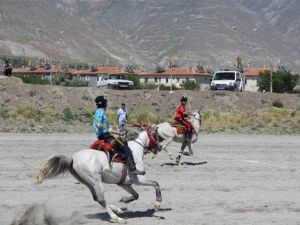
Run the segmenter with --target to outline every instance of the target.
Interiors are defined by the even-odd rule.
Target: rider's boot
[[[132,155],[132,153],[130,149],[127,145],[124,145],[123,147],[123,151],[125,158],[126,164],[128,168],[130,173],[136,175],[145,175],[145,171],[143,171],[137,170],[135,164],[134,159]]]

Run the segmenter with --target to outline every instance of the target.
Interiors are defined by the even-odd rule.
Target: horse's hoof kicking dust
[[[121,218],[118,218],[114,219],[110,219],[110,222],[113,223],[126,224],[127,223],[125,219]]]
[[[160,202],[156,202],[154,205],[154,207],[155,211],[159,211],[160,207]]]

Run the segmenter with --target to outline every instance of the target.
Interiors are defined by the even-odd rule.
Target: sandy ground
[[[139,225],[165,224],[176,225],[188,224],[192,225],[201,224],[282,224],[286,225],[295,224],[300,224],[300,136],[243,135],[214,134],[202,136],[194,147],[195,157],[184,157],[181,161],[186,163],[178,167],[173,165],[165,153],[161,153],[154,159],[146,155],[145,159],[147,176],[158,181],[161,187],[163,200],[160,211],[156,212],[152,209],[156,194],[152,187],[135,186],[141,197],[137,201],[127,204],[117,202],[121,197],[128,194],[115,185],[105,185],[106,193],[110,202],[124,209],[128,224]],[[70,175],[57,179],[47,181],[39,186],[32,185],[32,178],[43,161],[54,154],[72,155],[73,152],[87,147],[93,139],[93,134],[13,134],[1,133],[0,138],[0,190],[0,225],[11,224],[13,220],[21,217],[28,208],[35,204],[35,208],[28,213],[33,219],[23,223],[27,225],[40,224],[62,225],[81,224],[109,224],[107,214],[101,206],[94,202],[89,191],[84,185],[76,183],[74,178]],[[169,149],[175,154],[179,148],[179,144],[172,144]]]

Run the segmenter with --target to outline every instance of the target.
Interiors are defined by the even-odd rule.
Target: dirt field
[[[105,185],[106,193],[110,202],[124,209],[128,224],[138,225],[167,224],[173,225],[224,224],[257,224],[300,224],[300,140],[299,136],[243,135],[215,134],[211,135],[202,135],[194,147],[195,156],[181,159],[185,164],[178,167],[173,165],[164,152],[153,159],[147,155],[145,160],[147,176],[158,181],[162,190],[163,201],[159,212],[154,212],[153,205],[155,198],[155,192],[153,188],[135,186],[140,195],[138,200],[129,204],[119,203],[118,199],[127,194],[115,185]],[[49,157],[55,154],[70,155],[74,152],[88,146],[94,138],[92,134],[13,134],[1,133],[0,138],[0,150],[1,154],[0,175],[0,225],[11,224],[14,218],[20,218],[28,208],[35,204],[35,208],[27,213],[29,217],[22,225],[40,225],[109,224],[107,214],[101,206],[94,202],[90,193],[84,185],[76,183],[75,179],[70,175],[57,179],[47,181],[39,186],[32,186],[32,179],[41,163]],[[172,144],[169,149],[174,153],[178,151],[179,144]]]

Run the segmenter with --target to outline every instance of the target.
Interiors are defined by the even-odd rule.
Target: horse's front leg
[[[112,205],[108,205],[104,194],[104,189],[101,183],[96,181],[92,176],[90,176],[84,172],[82,170],[73,168],[70,172],[71,172],[74,177],[79,181],[84,184],[89,188],[94,200],[98,202],[102,207],[106,209],[106,210],[109,215],[112,222],[117,222],[122,224],[126,223],[126,221],[115,214],[114,211],[121,213],[121,209],[118,208]]]
[[[126,191],[132,195],[128,197],[122,197],[120,201],[120,202],[127,203],[131,202],[132,201],[137,200],[139,197],[138,193],[135,191],[131,185],[118,185]]]
[[[169,139],[165,139],[161,144],[162,146],[162,150],[164,150],[168,155],[170,160],[173,160],[173,156],[171,152],[168,152],[167,147],[173,140],[172,138],[167,138]]]
[[[158,182],[154,181],[149,179],[144,176],[138,176],[139,185],[148,186],[153,186],[155,188],[156,194],[156,201],[154,205],[154,208],[157,212],[160,208],[160,206],[162,201],[161,190],[159,185]]]

